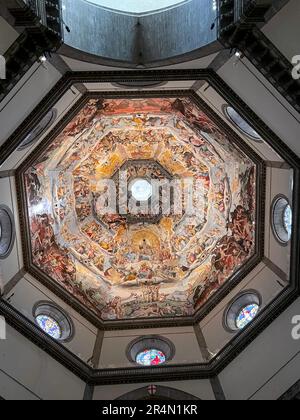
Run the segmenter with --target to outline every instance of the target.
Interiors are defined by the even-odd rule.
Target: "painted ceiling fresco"
[[[27,196],[33,264],[103,320],[122,320],[126,319],[180,317],[192,316],[255,253],[255,230],[256,166],[189,98],[91,99],[24,174]],[[137,180],[143,180],[137,187],[147,187],[153,181],[161,182],[160,188],[155,192],[149,188],[144,202],[133,201],[133,183]],[[174,186],[166,200],[164,184],[173,183],[185,190],[187,179],[193,187],[194,195],[180,195]],[[156,210],[153,214],[147,210],[151,203],[156,202]],[[116,206],[105,212],[111,197]],[[164,205],[169,200],[171,209],[168,214]],[[115,195],[108,189],[114,182]],[[188,201],[194,212],[184,206]],[[174,212],[175,204],[183,210]],[[137,207],[130,207],[130,200],[135,203]],[[124,185],[129,186],[124,195]]]

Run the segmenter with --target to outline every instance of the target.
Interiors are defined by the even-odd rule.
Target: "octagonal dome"
[[[26,209],[33,267],[68,296],[72,297],[101,321],[134,320],[149,318],[165,319],[192,318],[214,296],[230,284],[232,279],[255,253],[256,197],[256,165],[239,147],[234,139],[229,138],[190,97],[161,97],[109,99],[100,97],[88,100],[56,137],[52,138],[31,157],[23,171],[23,179],[26,189]],[[134,199],[130,185],[136,180],[145,180],[151,187],[151,193],[144,202],[141,210],[141,202]],[[133,200],[133,208],[128,204]]]

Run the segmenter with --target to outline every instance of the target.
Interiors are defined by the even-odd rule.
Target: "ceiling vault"
[[[152,371],[154,380],[190,379],[209,378],[216,376],[226,366],[264,329],[292,303],[299,295],[299,245],[297,240],[293,237],[292,244],[291,281],[289,287],[285,288],[270,308],[266,308],[247,330],[237,336],[208,364],[202,364],[186,366],[169,366],[161,367]],[[47,352],[65,366],[90,384],[101,384],[131,382],[144,382],[148,376],[148,370],[131,368],[127,369],[95,370],[80,360],[58,343],[52,340],[2,298],[0,302],[0,313],[6,317],[10,325]],[[213,71],[190,71],[186,72],[178,71],[162,71],[138,73],[139,77],[144,77],[148,80],[170,80],[205,79],[224,96],[224,99],[235,106],[237,110],[241,113],[276,151],[283,156],[294,171],[294,206],[293,210],[295,231],[299,228],[299,178],[300,170],[299,159],[284,144],[222,80]],[[133,76],[131,72],[121,72],[117,75],[113,73],[68,73],[45,99],[33,112],[2,148],[0,156],[9,155],[10,151],[19,145],[23,138],[40,118],[49,110],[73,83],[91,81],[108,81],[112,78],[116,81],[123,81],[132,80]],[[132,328],[131,323],[118,325],[111,323],[108,327],[109,329]],[[155,327],[155,322],[146,324],[142,322],[134,328],[142,326],[148,328]],[[126,92],[123,97],[135,97],[136,93]],[[110,93],[109,97],[113,98],[121,95],[116,93]],[[160,96],[161,92],[156,92],[153,96]],[[187,95],[187,91],[183,91],[179,94]],[[55,131],[50,134],[52,137],[56,135]],[[81,106],[87,98],[81,100]],[[165,92],[162,94],[167,95],[171,93]],[[65,117],[70,120],[71,115]],[[79,308],[79,314],[83,312]],[[184,323],[178,325],[189,325]]]
[[[300,297],[300,160],[296,135],[300,110],[300,82],[288,57],[295,48],[295,29],[288,20],[299,6],[287,0],[203,0],[201,7],[197,0],[173,2],[172,7],[140,15],[105,7],[92,1],[70,0],[9,0],[5,6],[0,0],[1,37],[0,48],[0,97],[3,130],[0,148],[0,183],[3,194],[0,218],[0,340],[4,340],[1,401],[11,392],[37,399],[61,392],[87,401],[118,396],[128,383],[129,392],[118,399],[174,399],[185,394],[166,386],[171,382],[180,388],[194,388],[194,396],[185,393],[187,400],[206,398],[223,401],[236,395],[249,401],[270,394],[276,398],[298,378],[289,374],[299,356],[295,335],[297,316],[290,314]],[[300,400],[300,384],[299,380],[278,400]],[[23,351],[26,366],[15,364],[16,355]],[[42,378],[32,382],[32,365]],[[281,25],[287,32],[282,40],[276,31]],[[56,390],[52,383],[57,374],[61,381]],[[177,29],[189,25],[185,38]],[[47,364],[47,377],[40,375]]]
[[[176,98],[181,97],[193,100],[200,109],[204,112],[237,144],[239,148],[249,156],[256,165],[256,174],[257,178],[256,187],[256,193],[257,207],[256,220],[257,232],[255,242],[255,253],[244,263],[242,268],[233,274],[228,284],[224,284],[222,288],[205,303],[199,310],[197,314],[171,320],[167,318],[160,320],[161,325],[188,325],[201,320],[231,290],[262,260],[264,249],[263,230],[259,227],[263,225],[264,216],[265,182],[265,169],[263,161],[218,117],[196,94],[190,91],[157,91],[155,92],[143,92],[143,98]],[[24,173],[33,165],[37,155],[45,152],[48,146],[59,134],[64,127],[71,122],[74,117],[82,107],[89,103],[90,100],[100,98],[98,93],[89,93],[81,98],[75,106],[53,131],[49,134],[48,139],[29,156],[19,170],[17,175],[18,197],[20,208],[20,214],[22,226],[25,265],[28,272],[38,279],[67,302],[69,299],[62,286],[53,280],[32,262],[28,215],[25,219],[26,211],[24,207],[26,202],[24,179]],[[114,328],[130,328],[141,325],[153,325],[153,320],[149,318],[129,320],[118,320],[99,322],[98,317],[89,309],[76,300],[72,302],[73,307],[81,313],[86,315],[88,319],[98,327],[103,327],[107,329]],[[109,100],[120,97],[119,94],[112,92],[101,93],[101,98],[107,98]],[[127,99],[140,97],[141,93],[127,92],[121,96],[121,98]]]

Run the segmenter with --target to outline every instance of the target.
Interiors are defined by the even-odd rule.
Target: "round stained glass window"
[[[54,339],[57,340],[61,339],[62,333],[59,323],[49,316],[47,315],[39,315],[36,317],[36,321],[40,328],[47,334]]]
[[[292,234],[292,209],[289,203],[287,198],[283,196],[277,196],[274,200],[272,207],[272,224],[273,232],[276,238],[281,244],[285,245],[290,241]]]
[[[175,348],[172,342],[165,337],[152,335],[154,336],[150,336],[140,337],[132,341],[129,345],[127,349],[127,356],[130,362],[143,366],[158,366],[166,363],[173,359],[175,352]]]
[[[254,317],[255,318],[259,311],[259,306],[256,304],[250,304],[243,308],[238,315],[236,320],[236,324],[237,328],[241,330],[245,328],[249,323],[253,321]]]
[[[61,342],[68,342],[73,338],[74,334],[74,326],[72,321],[68,314],[63,310],[51,302],[39,302],[34,306],[33,311],[33,316],[38,327],[42,330],[49,336],[54,339]]]
[[[258,314],[262,306],[262,299],[258,292],[254,290],[249,290],[242,292],[234,298],[228,306],[224,313],[224,318],[223,322],[224,328],[230,332],[237,332],[243,330]]]
[[[137,355],[136,360],[136,361],[139,365],[148,366],[155,366],[163,364],[166,362],[166,358],[165,354],[161,351],[154,349],[147,349]]]
[[[292,210],[290,205],[287,205],[284,211],[284,225],[285,229],[289,236],[291,236],[292,232]]]
[[[244,134],[249,137],[253,140],[259,141],[263,141],[260,135],[255,131],[251,125],[247,123],[247,122],[233,107],[229,106],[224,106],[224,112],[227,118]]]

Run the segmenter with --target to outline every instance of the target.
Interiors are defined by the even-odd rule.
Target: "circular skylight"
[[[154,349],[147,349],[142,352],[139,353],[136,358],[136,362],[140,365],[147,366],[155,366],[163,364],[166,362],[166,358],[165,354],[161,351]]]
[[[146,13],[150,13],[178,5],[187,1],[188,0],[126,0],[121,1],[117,0],[86,0],[89,2],[97,5],[103,7],[125,13],[142,14]]]
[[[253,140],[260,141],[262,140],[261,136],[254,130],[234,108],[230,106],[225,106],[224,109],[225,114],[230,121],[244,134],[249,137]]]
[[[145,179],[137,179],[132,182],[131,187],[131,191],[133,198],[137,201],[141,202],[149,200],[149,199],[152,195],[152,186],[150,182]]]

